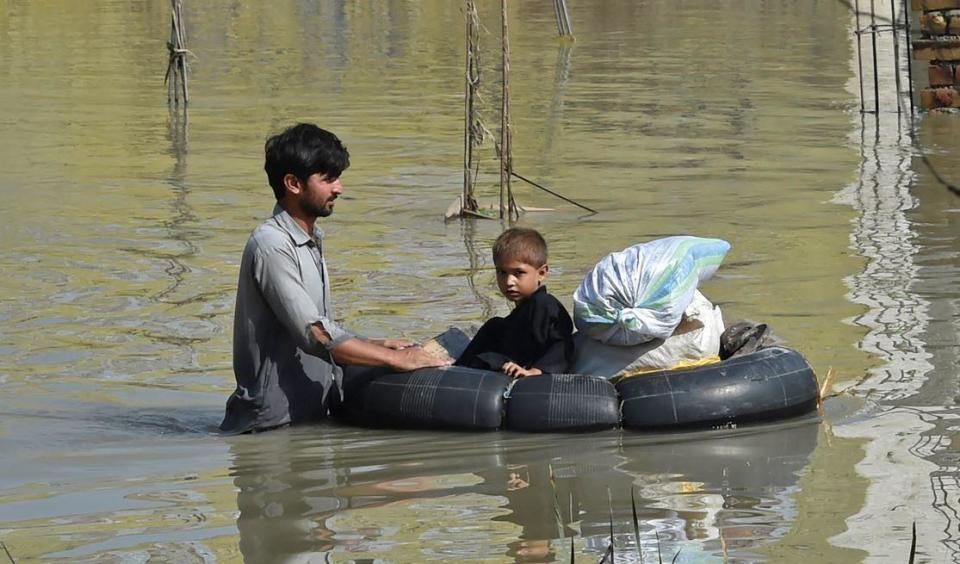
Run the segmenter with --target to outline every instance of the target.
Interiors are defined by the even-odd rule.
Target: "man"
[[[234,327],[233,362],[237,386],[227,403],[221,430],[230,433],[244,433],[323,418],[340,393],[342,373],[340,365],[385,366],[399,372],[446,364],[404,340],[367,340],[352,334],[333,321],[328,273],[322,250],[322,231],[316,226],[317,218],[331,216],[337,197],[344,192],[339,176],[349,165],[349,154],[337,136],[312,124],[298,124],[269,139],[265,146],[265,170],[277,201],[272,217],[256,228],[243,251],[238,285]]]

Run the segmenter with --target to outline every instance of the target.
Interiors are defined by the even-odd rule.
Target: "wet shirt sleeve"
[[[287,330],[301,349],[312,354],[321,354],[346,340],[354,337],[322,312],[315,297],[308,290],[303,279],[304,261],[296,247],[283,246],[264,249],[259,249],[253,259],[253,276],[264,298],[279,321]],[[316,340],[310,328],[314,325],[320,325],[330,337],[330,341],[324,345]],[[325,270],[321,264],[316,264],[317,271],[321,276],[325,276]],[[320,288],[321,300],[328,289]],[[326,284],[326,280],[319,280],[317,284]]]

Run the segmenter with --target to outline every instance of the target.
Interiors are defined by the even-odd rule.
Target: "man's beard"
[[[319,206],[307,201],[301,201],[300,206],[301,212],[307,215],[315,217],[328,217],[333,213],[333,209],[326,206]]]

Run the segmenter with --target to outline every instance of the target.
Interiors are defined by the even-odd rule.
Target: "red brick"
[[[931,87],[950,86],[954,85],[956,81],[956,69],[953,65],[939,64],[931,64],[928,69],[929,84]]]
[[[913,41],[913,60],[941,60],[945,61],[956,60],[960,60],[960,39],[921,39]]]
[[[928,10],[951,9],[960,9],[960,0],[912,0],[911,5],[913,10]]]
[[[933,12],[921,15],[920,20],[921,32],[928,34],[939,35],[946,34],[947,30],[947,19],[942,12]]]
[[[946,88],[926,88],[921,90],[920,94],[921,106],[925,109],[930,109],[950,107],[956,108],[960,107],[960,92],[950,86]]]
[[[960,35],[960,12],[955,11],[951,11],[946,13],[948,25],[947,33],[953,35]]]

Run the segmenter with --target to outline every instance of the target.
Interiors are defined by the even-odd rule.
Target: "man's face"
[[[299,203],[301,211],[308,215],[315,217],[326,217],[332,214],[334,206],[334,201],[343,191],[343,187],[339,177],[331,178],[319,173],[314,173],[303,182]]]
[[[496,274],[498,287],[502,294],[511,302],[518,303],[530,297],[538,288],[547,275],[548,269],[547,265],[538,268],[524,262],[516,260],[508,260],[496,264]]]

